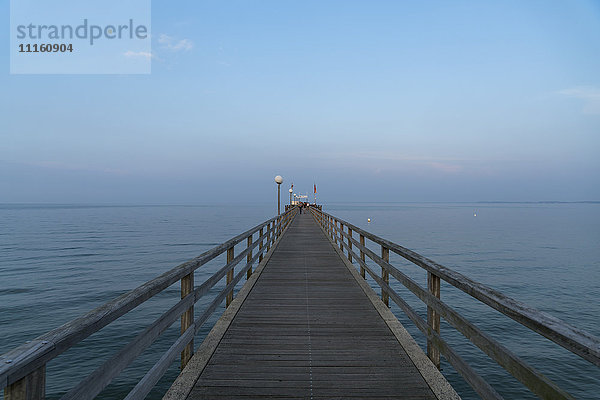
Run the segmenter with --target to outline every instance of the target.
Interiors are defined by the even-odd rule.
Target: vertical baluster
[[[339,246],[338,241],[339,230],[338,227],[338,223],[337,219],[334,218],[334,236],[335,244]]]
[[[253,242],[253,235],[250,235],[247,239],[247,246],[249,249]],[[248,254],[247,255],[247,263],[250,263],[252,260],[253,254],[253,250],[250,250]],[[252,267],[251,265],[247,272],[247,279],[249,279],[251,277],[252,273]]]
[[[389,249],[384,247],[385,246],[381,246],[381,256],[384,261],[389,262]],[[385,305],[389,307],[389,294],[385,291],[384,291],[382,286],[381,294],[382,300],[383,301]],[[389,272],[387,271],[382,267],[382,278],[385,283],[389,284]]]
[[[277,228],[276,224],[277,220],[273,221],[272,224],[271,234],[270,241],[270,248],[276,239],[276,232]]]
[[[193,292],[194,288],[194,273],[193,271],[181,279],[181,298],[184,298]],[[194,305],[192,304],[181,316],[181,335],[190,327],[194,320]],[[183,370],[193,355],[194,347],[193,338],[189,344],[185,347],[181,353],[181,359],[180,368]]]
[[[262,227],[259,232],[259,238],[260,242],[259,245],[259,254],[260,252],[259,259],[259,263],[262,261],[263,257],[263,251],[262,253],[264,239],[263,234],[264,231]]]
[[[441,284],[440,277],[429,272],[427,274],[427,284],[429,292],[439,299],[441,292]],[[427,314],[428,328],[440,334],[440,315],[435,310],[428,306],[427,309]],[[429,339],[427,342],[427,354],[430,359],[439,370],[440,368],[440,352]]]
[[[351,228],[348,228],[348,259],[351,264],[352,262],[352,257],[351,253],[352,251],[352,243],[351,239],[353,234],[353,232]]]
[[[227,250],[227,264],[229,264],[234,258],[234,248],[233,246]],[[230,268],[227,273],[227,277],[226,282],[228,284],[232,282],[234,277],[234,268]],[[233,300],[233,289],[227,294],[226,301],[226,307],[230,307],[229,306]]]
[[[267,227],[266,236],[266,249],[267,253],[270,249],[271,237],[271,222],[270,222]]]
[[[337,234],[336,236],[337,228],[337,221],[332,216],[332,232],[331,234],[335,244],[337,244]]]
[[[334,222],[333,217],[330,217],[330,236],[335,242],[334,226]]]
[[[360,243],[363,248],[365,245],[365,238],[363,234],[360,234]],[[361,248],[360,252],[360,256],[362,261],[364,262],[366,261],[365,256],[365,254]],[[361,265],[360,269],[360,273],[363,278],[366,278],[365,274],[365,270],[363,266]]]
[[[14,383],[6,387],[4,391],[4,400],[43,400],[45,396],[46,366],[44,364],[36,370]]]
[[[344,226],[342,222],[340,220],[340,232],[339,234],[340,242],[339,244],[340,248],[342,251],[343,253],[343,246],[345,243],[343,234],[344,232]]]

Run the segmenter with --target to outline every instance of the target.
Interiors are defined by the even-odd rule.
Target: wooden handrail
[[[457,312],[440,300],[439,280],[442,279],[491,307],[501,312],[530,329],[548,338],[577,355],[597,365],[600,343],[599,339],[552,316],[527,306],[463,275],[451,270],[401,246],[384,239],[320,210],[311,209],[315,218],[328,233],[326,220],[337,226],[338,222],[349,228],[350,232],[359,232],[360,242],[344,231],[331,232],[332,242],[339,245],[341,251],[348,251],[348,259],[356,261],[364,279],[366,270],[381,288],[383,301],[385,293],[397,304],[426,336],[428,343],[428,354],[434,363],[439,365],[439,350],[483,398],[498,398],[498,394],[481,384],[479,377],[471,376],[472,372],[464,366],[464,362],[441,338],[439,330],[439,318],[441,317],[537,395],[547,399],[571,399],[570,395],[495,340],[480,330]],[[391,265],[384,249],[388,249],[425,269],[428,275],[428,289],[423,288],[397,268]],[[427,323],[394,291],[386,280],[388,273],[417,296],[428,307],[428,319]],[[382,267],[382,275],[378,276],[366,263],[365,255]],[[382,247],[382,255],[379,256],[365,245],[365,238]],[[355,253],[352,246],[356,247],[360,254]]]
[[[595,365],[600,366],[600,339],[553,316],[509,297],[485,285],[475,281],[459,273],[441,265],[417,253],[362,229],[336,217],[330,216],[336,220],[341,221],[355,231],[376,243],[386,247],[397,254],[439,277],[450,284],[509,317],[530,329],[544,336]]]
[[[548,398],[571,398],[568,394],[491,337],[487,335],[453,309],[441,301],[437,295],[423,288],[388,262],[365,247],[364,251],[370,258],[387,271],[421,300],[431,309],[443,317],[456,329],[483,351],[491,358],[534,392]],[[419,322],[409,315],[413,313],[418,316],[407,303],[399,304],[399,295],[391,289],[388,282],[382,281],[364,262],[363,266],[381,287],[382,282],[387,291],[393,294],[392,298],[409,316],[428,338],[428,351],[439,346],[433,346],[435,339],[441,333],[430,322],[426,323],[419,317]],[[427,351],[434,364],[439,363],[439,354],[433,354]],[[431,332],[427,332],[430,327]]]
[[[106,363],[91,374],[62,398],[82,399],[93,398],[165,330],[176,320],[181,317],[182,324],[181,335],[177,341],[153,369],[150,377],[138,385],[140,393],[152,388],[180,351],[183,368],[193,352],[193,338],[202,325],[241,279],[241,272],[227,281],[226,290],[221,292],[200,318],[193,320],[193,305],[245,257],[247,262],[242,271],[247,277],[251,273],[253,264],[268,251],[297,213],[295,206],[279,216],[270,219],[232,238],[227,241],[143,284],[131,291],[43,335],[0,356],[0,389],[5,388],[5,395],[9,395],[11,399],[19,399],[24,385],[39,385],[30,389],[36,399],[44,397],[45,369],[46,363],[178,281],[182,281],[181,300],[141,333]],[[227,264],[194,289],[193,275],[195,270],[225,252],[228,253]],[[244,241],[248,247],[233,258],[233,247]],[[257,240],[252,239],[255,232],[260,232]],[[259,251],[252,254],[257,246]],[[150,387],[148,382],[155,382]]]
[[[438,332],[429,328],[428,324],[420,317],[418,313],[403,300],[390,286],[369,267],[365,263],[364,268],[369,274],[398,306],[403,310],[408,317],[433,345],[441,351],[450,363],[482,398],[487,399],[494,399],[498,400],[502,398],[489,383],[488,383],[451,347],[443,340]]]

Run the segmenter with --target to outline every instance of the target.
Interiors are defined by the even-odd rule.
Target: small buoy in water
[[[368,220],[367,220],[369,224],[371,221],[371,219],[369,217]]]

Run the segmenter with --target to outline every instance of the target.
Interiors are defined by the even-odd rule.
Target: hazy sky
[[[600,1],[591,1],[295,1],[164,1],[152,1],[153,62],[151,75],[99,76],[9,75],[8,28],[0,32],[0,202],[197,203],[235,200],[266,201],[274,197],[273,175],[283,174],[285,194],[291,181],[303,192],[310,192],[315,181],[322,201],[361,201],[600,200]],[[9,1],[0,2],[3,26],[9,23]]]

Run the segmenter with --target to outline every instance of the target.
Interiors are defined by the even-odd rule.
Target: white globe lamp
[[[278,191],[278,198],[277,196],[278,202],[278,215],[280,215],[280,186],[282,182],[283,184],[283,178],[279,175],[278,175],[274,178],[277,185]]]

